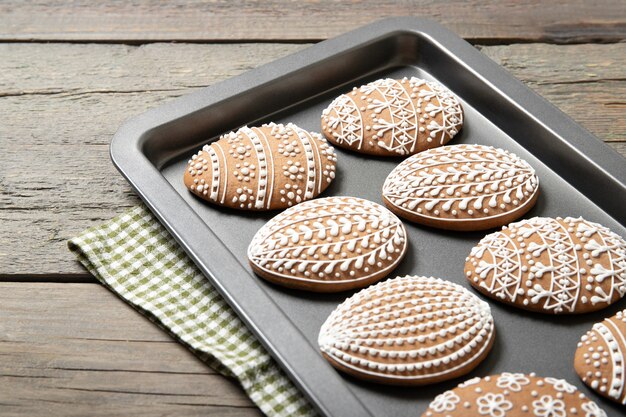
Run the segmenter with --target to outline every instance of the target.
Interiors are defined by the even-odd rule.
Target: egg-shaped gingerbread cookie
[[[366,286],[388,275],[398,264],[406,252],[407,244],[406,231],[401,221],[383,206],[360,198],[350,197],[327,197],[305,202],[284,211],[270,220],[257,232],[248,248],[248,260],[254,272],[269,281],[287,287],[318,292],[337,292]]]
[[[460,384],[455,388],[444,392],[435,397],[421,417],[476,417],[480,416],[495,417],[607,417],[606,412],[573,385],[562,379],[550,377],[540,377],[533,373],[528,374],[504,372],[500,374],[483,377],[475,377]]]
[[[347,299],[333,311],[321,328],[318,341],[322,354],[336,369],[359,378],[381,383],[400,385],[423,385],[455,378],[471,371],[485,358],[492,346],[495,335],[494,325],[489,306],[469,291],[457,284],[437,278],[416,276],[406,276],[387,280],[364,289]]]
[[[595,324],[592,329],[582,336],[575,354],[574,367],[583,382],[599,394],[621,404],[626,406],[626,309],[618,312],[613,316]]]
[[[219,140],[205,146],[189,160],[184,175],[184,183],[192,193],[212,203],[232,208],[246,210],[265,210],[282,209],[316,197],[327,188],[335,176],[336,156],[334,150],[321,135],[304,130],[293,124],[286,125],[270,123],[257,127],[245,127],[221,136]]]
[[[472,249],[465,262],[465,274],[472,286],[487,296],[523,309],[545,313],[562,314],[583,313],[601,309],[621,299],[626,293],[626,243],[621,237],[602,225],[579,218],[558,218],[537,217],[506,225],[502,230],[487,235]]]
[[[461,144],[445,146],[424,151],[410,157],[398,165],[389,175],[384,184],[382,193],[385,205],[396,214],[408,220],[429,226],[445,229],[466,231],[488,229],[504,225],[520,217],[530,210],[536,202],[538,194],[538,179],[533,168],[525,161],[510,152],[489,146]]]
[[[339,96],[323,111],[321,121],[322,131],[327,139],[338,146],[366,154],[382,156],[400,156],[412,154],[447,143],[461,129],[463,122],[463,111],[457,96],[437,82],[412,77],[400,79],[380,79],[354,89],[350,92]]]

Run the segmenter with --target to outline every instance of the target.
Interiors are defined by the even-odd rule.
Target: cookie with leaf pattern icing
[[[575,354],[574,365],[576,371],[584,383],[601,395],[623,405],[626,405],[626,310],[622,310],[601,322],[593,325],[592,329],[582,336]]]
[[[430,226],[451,230],[482,230],[504,225],[522,216],[533,207],[539,194],[538,179],[533,168],[525,161],[510,152],[489,146],[462,144],[430,149],[412,156],[401,163],[390,173],[384,184],[382,193],[385,205],[392,211],[405,219]]]
[[[621,299],[626,293],[626,240],[602,225],[579,218],[550,218],[536,217],[505,226],[502,230],[487,235],[472,249],[465,262],[465,274],[472,286],[484,294],[495,299],[527,310],[555,314],[584,313],[601,309]]]
[[[404,276],[380,282],[356,293],[341,304],[332,312],[321,328],[318,343],[323,356],[337,369],[359,378],[381,383],[400,385],[424,385],[458,377],[471,371],[486,357],[492,346],[495,336],[494,322],[488,304],[460,285],[437,278],[417,276]]]
[[[254,272],[271,282],[288,287],[319,292],[334,292],[364,287],[388,275],[399,263],[407,249],[406,231],[401,221],[392,213],[381,205],[357,197],[326,197],[302,203],[279,214],[273,218],[257,232],[248,248],[248,260]]]
[[[500,374],[483,377],[477,377],[467,380],[451,390],[446,391],[435,397],[421,417],[472,417],[476,416],[493,417],[566,417],[570,416],[587,417],[607,417],[606,412],[573,385],[562,379],[547,377],[540,377],[533,373],[528,374],[504,372]]]
[[[221,136],[219,140],[205,146],[189,160],[184,175],[184,183],[191,192],[199,197],[212,203],[236,209],[261,211],[286,208],[316,197],[326,189],[335,177],[336,157],[334,150],[321,135],[304,130],[293,124],[286,125],[270,123],[257,127],[245,127]]]
[[[367,154],[383,156],[397,156],[410,155],[431,148],[443,145],[458,133],[463,123],[463,110],[457,97],[449,90],[436,82],[412,77],[400,79],[380,79],[364,85],[338,97],[323,111],[321,121],[322,131],[327,139],[337,146]]]

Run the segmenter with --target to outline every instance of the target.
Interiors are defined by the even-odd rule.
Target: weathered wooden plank
[[[626,60],[626,44],[608,45],[589,44],[570,46],[563,46],[540,44],[517,44],[519,45],[480,47],[481,51],[504,67],[587,129],[605,141],[626,141],[626,74],[621,63]]]
[[[132,42],[159,41],[231,41],[252,40],[311,41],[328,38],[384,17],[414,15],[438,20],[464,37],[476,42],[530,41],[555,42],[619,41],[626,38],[626,7],[623,1],[615,0],[588,1],[584,0],[564,0],[552,1],[549,6],[538,0],[491,0],[487,1],[445,0],[406,1],[378,0],[351,1],[349,5],[329,0],[311,2],[274,0],[249,2],[222,0],[207,2],[170,1],[166,2],[138,1],[104,4],[84,0],[62,1],[25,2],[18,0],[5,0],[0,5],[0,40],[107,41]]]
[[[5,280],[56,277],[82,279],[88,277],[66,249],[65,241],[85,228],[106,220],[138,202],[125,182],[112,167],[108,155],[108,144],[112,135],[125,118],[197,88],[240,73],[250,68],[300,49],[307,45],[274,44],[201,45],[193,44],[151,44],[142,46],[77,44],[0,44],[0,114],[4,115],[0,128],[0,278]],[[626,121],[624,116],[626,85],[621,64],[626,56],[626,44],[554,46],[539,44],[481,47],[482,51],[500,63],[599,137],[616,143],[616,149],[625,155]]]
[[[0,387],[0,415],[39,415],[54,416],[87,415],[93,416],[124,415],[152,416],[157,415],[198,415],[255,416],[261,415],[236,383],[217,374],[183,347],[104,288],[95,284],[0,283]]]

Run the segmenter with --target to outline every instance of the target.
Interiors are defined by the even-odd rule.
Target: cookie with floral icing
[[[505,226],[501,231],[489,234],[474,247],[466,259],[465,273],[471,285],[484,294],[498,300],[527,310],[557,314],[583,313],[601,309],[621,299],[626,293],[626,241],[604,226],[579,218],[546,218],[536,217]]]
[[[352,197],[328,197],[302,203],[277,215],[257,232],[248,248],[248,259],[253,270],[262,277],[272,282],[288,287],[320,292],[334,292],[364,287],[388,275],[398,264],[406,252],[407,244],[406,231],[401,221],[383,206],[363,199]]]
[[[322,130],[327,139],[338,146],[367,154],[383,156],[396,156],[409,155],[447,143],[461,129],[463,122],[463,111],[458,98],[447,89],[438,83],[412,77],[400,79],[380,79],[357,88],[336,98],[323,112],[321,122]]]
[[[582,337],[575,354],[574,366],[576,371],[583,381],[599,394],[616,402],[626,405],[626,310],[622,310],[615,315],[595,325]]]
[[[417,276],[404,276],[384,281],[362,290],[346,300],[335,309],[322,326],[318,340],[322,355],[337,369],[359,378],[387,384],[408,385],[424,385],[458,377],[471,371],[486,357],[492,346],[495,335],[494,323],[488,304],[457,284],[437,278]]]
[[[383,187],[383,200],[388,208],[405,219],[430,226],[451,230],[482,230],[504,225],[520,217],[533,207],[538,195],[538,179],[533,168],[525,161],[504,150],[482,145],[453,145],[430,149],[412,156],[401,163],[388,175]]]
[[[304,130],[292,124],[284,125],[271,123],[257,127],[245,127],[222,136],[217,141],[205,146],[189,160],[184,175],[184,184],[194,194],[212,203],[232,208],[246,210],[269,210],[285,208],[316,197],[327,188],[335,176],[336,156],[334,150],[321,135]]]
[[[606,413],[594,402],[588,398],[574,386],[564,380],[550,377],[539,377],[532,373],[527,375],[520,373],[503,373],[482,378],[476,377],[460,384],[455,388],[439,395],[430,403],[429,407],[422,417],[466,417],[475,416],[498,417],[566,417],[570,416],[589,417],[607,417]]]

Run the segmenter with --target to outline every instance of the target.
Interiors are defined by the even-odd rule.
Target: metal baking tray
[[[460,383],[459,379],[424,387],[395,387],[362,382],[338,373],[319,355],[316,341],[320,326],[332,310],[351,293],[313,294],[280,288],[255,276],[247,264],[246,249],[255,232],[277,212],[251,213],[219,208],[195,198],[183,185],[183,171],[190,154],[219,135],[239,127],[267,122],[293,122],[306,129],[320,131],[320,113],[336,95],[378,78],[412,76],[438,80],[461,98],[465,113],[465,124],[460,134],[449,143],[479,143],[504,148],[526,159],[537,170],[542,194],[533,210],[525,216],[581,216],[603,224],[626,237],[626,160],[463,40],[434,22],[415,18],[395,18],[379,21],[176,100],[129,120],[119,129],[111,143],[111,159],[125,178],[323,416],[420,416],[435,395]],[[531,372],[568,379],[596,400],[611,415],[623,415],[618,405],[600,398],[585,387],[573,371],[573,356],[579,338],[592,324],[626,307],[624,301],[596,313],[577,316],[552,316],[528,313],[490,300],[498,334],[491,354],[468,377],[508,371]],[[464,258],[485,232],[448,232],[406,223],[410,245],[407,255],[391,276],[407,274],[433,275],[468,286],[463,274]],[[338,149],[338,175],[324,195],[353,195],[381,203],[381,188],[385,178],[401,159],[375,158]]]

